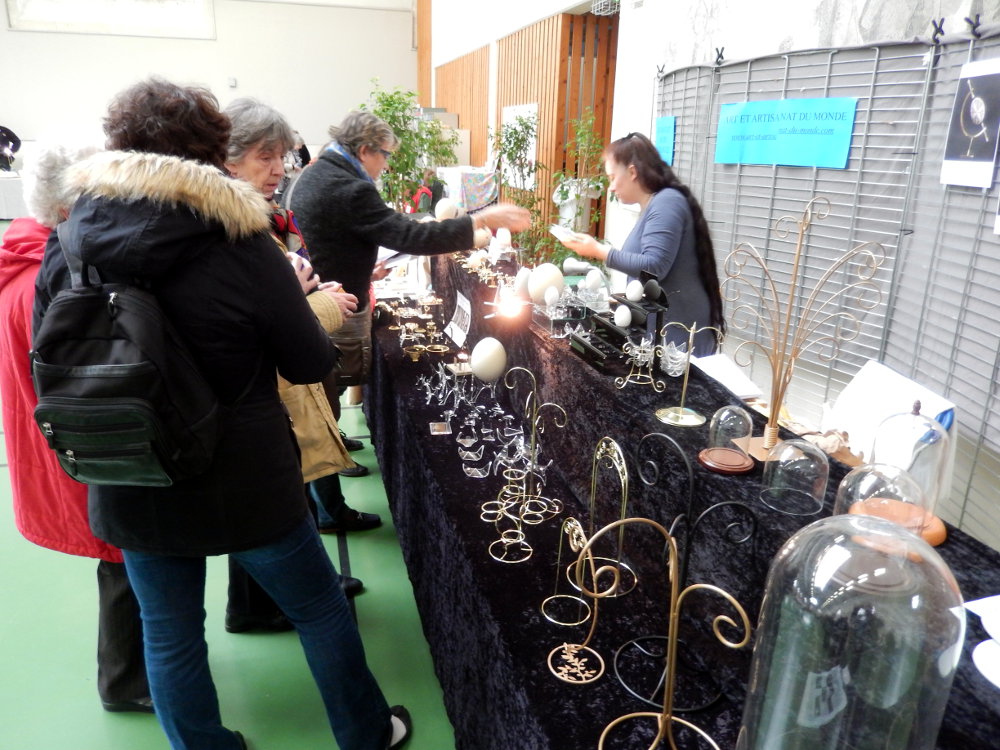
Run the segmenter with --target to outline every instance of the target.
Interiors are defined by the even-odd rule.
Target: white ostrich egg
[[[644,291],[644,287],[641,281],[635,279],[630,281],[626,287],[625,294],[626,298],[630,301],[637,302],[643,298]]]
[[[505,349],[501,342],[492,337],[486,337],[479,341],[472,350],[470,360],[470,366],[472,371],[477,377],[486,382],[493,382],[502,375],[506,369],[507,357]]]
[[[560,297],[560,291],[554,286],[549,286],[544,293],[544,301],[547,306],[552,306],[556,305]]]
[[[614,316],[614,321],[617,326],[621,328],[626,328],[631,325],[632,317],[632,313],[629,307],[625,305],[620,305],[615,309]]]
[[[439,220],[455,218],[458,214],[458,205],[451,199],[446,197],[442,197],[435,206],[435,217]]]
[[[528,289],[530,297],[535,304],[542,304],[544,300],[545,290],[554,286],[561,295],[564,285],[564,276],[558,267],[551,263],[542,263],[531,271],[528,283]]]
[[[595,291],[603,287],[604,281],[603,274],[597,269],[591,269],[587,274],[585,278],[585,286],[587,290]]]
[[[506,227],[501,227],[496,230],[495,240],[503,247],[511,247],[512,239],[510,230]]]
[[[527,267],[521,267],[516,274],[513,284],[515,292],[522,297],[529,297],[528,287],[531,269]]]

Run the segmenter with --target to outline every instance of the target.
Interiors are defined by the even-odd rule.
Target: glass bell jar
[[[764,467],[760,499],[769,508],[788,515],[803,516],[815,515],[822,510],[828,480],[829,464],[826,454],[818,447],[806,440],[792,439],[777,443],[769,452]]]
[[[933,547],[892,521],[865,515],[838,515],[813,522],[790,538],[774,559],[767,580],[737,750],[933,750],[964,641],[965,617],[961,593],[952,573]]]
[[[876,430],[872,446],[870,463],[889,464],[905,470],[923,490],[927,509],[933,514],[941,493],[945,491],[950,480],[952,454],[948,432],[938,421],[920,414],[920,402],[916,401],[911,412],[889,416],[881,422]]]
[[[749,413],[740,406],[728,405],[717,410],[710,421],[708,444],[698,455],[699,462],[709,470],[724,474],[740,474],[750,471],[754,466],[754,461],[745,451],[753,432],[753,424]]]
[[[943,523],[926,508],[926,497],[922,489],[908,473],[897,466],[882,464],[869,464],[855,468],[845,476],[838,487],[834,510],[834,514],[862,514],[880,517],[900,524],[935,547],[945,540],[945,530]]]

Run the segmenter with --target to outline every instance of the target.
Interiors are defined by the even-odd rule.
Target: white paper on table
[[[717,353],[703,357],[691,356],[691,362],[705,373],[721,383],[740,398],[745,400],[762,396],[763,392],[730,357],[722,353]]]
[[[994,595],[974,600],[965,602],[965,608],[981,617],[986,616],[1000,616],[1000,595]]]
[[[996,686],[1000,688],[1000,643],[993,640],[988,640],[980,643],[973,651],[972,656],[974,663],[981,673]]]

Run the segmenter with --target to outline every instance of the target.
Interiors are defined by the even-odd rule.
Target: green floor
[[[0,568],[2,575],[0,614],[0,748],[8,750],[166,750],[168,744],[153,716],[105,713],[101,708],[96,690],[96,561],[52,552],[26,542],[14,529],[6,458],[0,452]],[[370,477],[342,480],[350,506],[383,515],[383,527],[347,538],[351,573],[364,581],[368,590],[355,600],[358,620],[370,664],[390,703],[405,703],[414,718],[414,733],[408,750],[447,750],[454,747],[454,738],[423,634],[370,443],[365,439],[366,450],[353,455],[373,470]],[[209,560],[206,606],[210,659],[226,726],[243,731],[252,750],[330,750],[336,747],[294,632],[274,635],[226,634],[223,625],[227,582],[225,557]],[[341,426],[350,435],[367,436],[367,427],[359,407],[345,408]],[[335,564],[339,557],[336,537],[324,537]]]

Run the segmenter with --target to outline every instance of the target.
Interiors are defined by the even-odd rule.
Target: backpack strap
[[[68,250],[67,237],[65,227],[65,222],[61,222],[56,227],[56,231],[62,253],[66,261],[70,275],[72,287],[75,288],[90,287],[90,265],[82,261],[81,258]]]

